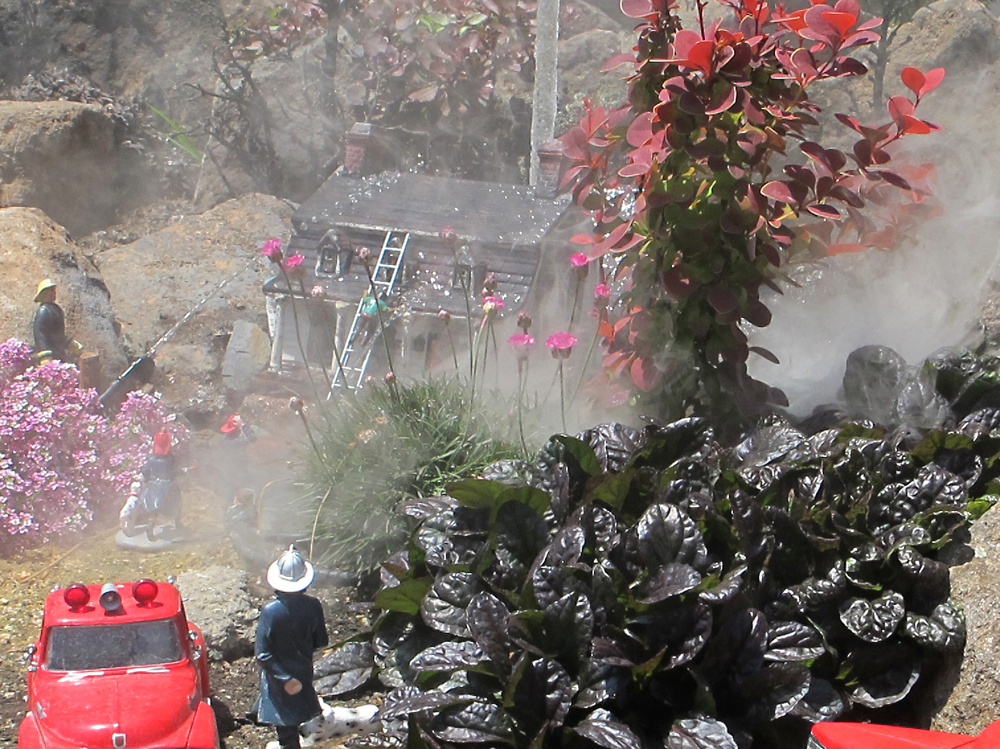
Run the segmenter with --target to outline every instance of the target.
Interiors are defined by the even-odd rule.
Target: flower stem
[[[565,399],[564,386],[564,370],[563,359],[559,359],[559,366],[558,371],[560,387],[560,401],[562,424],[562,428],[564,433],[567,431],[566,422]]]
[[[446,330],[453,358],[456,373],[459,368],[456,349],[453,336],[450,329],[450,325],[446,325]]]
[[[323,401],[313,377],[312,371],[310,367],[305,347],[301,336],[301,332],[297,307],[295,300],[295,293],[291,284],[291,280],[283,266],[279,265],[283,278],[288,289],[291,302],[296,338],[303,364],[308,378],[318,402]],[[332,386],[325,368],[321,363],[321,368],[328,384],[328,392]]]
[[[527,364],[526,360],[518,359],[518,397],[517,402],[519,435],[522,449],[525,459],[529,455],[524,432],[523,419],[525,382],[527,374],[526,371]]]

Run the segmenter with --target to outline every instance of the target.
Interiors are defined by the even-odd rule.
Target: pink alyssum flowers
[[[148,458],[153,434],[164,428],[171,432],[177,443],[186,441],[186,430],[172,421],[154,398],[145,394],[131,393],[117,416],[110,420],[99,413],[95,405],[96,391],[79,389],[79,371],[71,365],[56,361],[32,367],[28,344],[12,339],[0,344],[0,556],[85,528],[97,515],[117,512],[133,476]]]

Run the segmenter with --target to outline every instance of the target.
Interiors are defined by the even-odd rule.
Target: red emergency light
[[[88,603],[90,599],[90,594],[87,588],[83,584],[77,583],[71,585],[65,589],[63,596],[65,602],[70,609],[75,612],[81,611]]]
[[[132,595],[140,607],[148,607],[156,598],[158,594],[158,587],[156,583],[149,579],[142,579],[133,584]]]

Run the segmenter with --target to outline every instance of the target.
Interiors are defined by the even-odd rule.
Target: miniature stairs
[[[369,361],[371,357],[374,341],[381,335],[381,322],[368,340],[356,348],[366,299],[375,292],[376,302],[388,299],[394,290],[399,274],[410,235],[404,232],[388,231],[385,235],[378,257],[372,272],[372,283],[359,301],[348,334],[346,344],[340,356],[340,367],[334,359],[331,391],[342,386],[354,391],[362,386]],[[361,356],[360,366],[352,364]]]

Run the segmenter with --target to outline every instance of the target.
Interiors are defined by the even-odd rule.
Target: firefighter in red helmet
[[[183,530],[181,522],[181,494],[176,479],[178,468],[175,455],[171,453],[172,438],[168,431],[160,431],[154,436],[152,453],[141,471],[143,481],[142,500],[143,508],[149,520],[146,531],[148,540],[154,540],[157,516],[169,516],[173,521],[174,532]]]

